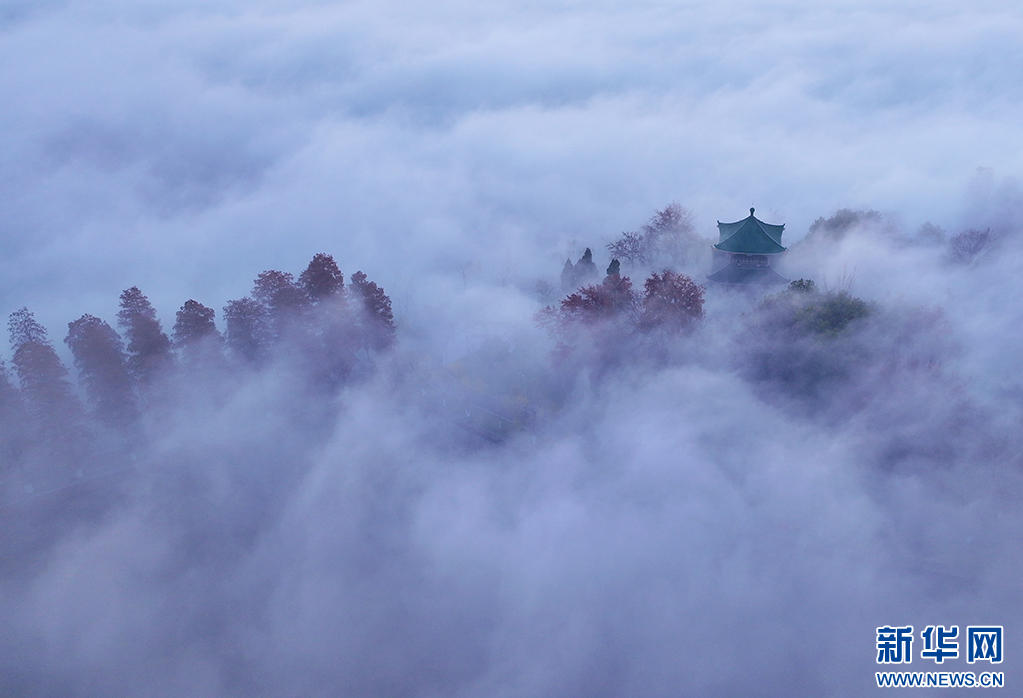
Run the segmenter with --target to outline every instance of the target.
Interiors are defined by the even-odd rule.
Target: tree
[[[853,296],[846,291],[819,292],[817,286],[811,279],[799,279],[790,283],[786,291],[764,298],[759,307],[759,320],[755,323],[761,330],[776,334],[784,333],[791,337],[806,336],[835,337],[842,333],[854,322],[872,314],[872,306],[867,302]]]
[[[643,299],[639,327],[645,331],[658,329],[673,333],[693,327],[704,315],[703,309],[705,288],[699,285],[690,277],[665,269],[661,274],[653,273],[644,284],[645,294]]]
[[[87,314],[68,325],[69,331],[64,341],[72,351],[82,384],[100,419],[111,427],[124,428],[137,418],[132,382],[121,338],[112,327],[101,319]]]
[[[292,274],[275,270],[261,272],[255,279],[251,297],[264,308],[270,345],[275,345],[287,335],[290,328],[297,325],[310,303],[305,293],[295,282]]]
[[[359,271],[352,275],[351,292],[357,302],[357,306],[362,312],[361,334],[365,346],[379,351],[389,348],[394,345],[396,333],[390,299],[376,283],[368,281],[366,275]]]
[[[866,302],[853,296],[846,291],[824,293],[818,300],[807,305],[802,309],[800,317],[800,324],[808,330],[818,335],[835,336],[844,331],[854,321],[867,317],[871,312],[871,306]]]
[[[593,325],[602,322],[623,318],[629,320],[633,320],[638,304],[638,294],[632,288],[631,280],[627,277],[613,277],[609,276],[600,284],[583,287],[560,302],[560,314],[564,323],[573,324]]]
[[[699,244],[699,238],[694,234],[693,214],[676,201],[672,201],[669,205],[654,214],[642,228],[642,232],[648,261],[668,261],[675,264],[682,265],[688,261],[695,245]]]
[[[639,294],[632,289],[631,280],[627,277],[609,275],[599,284],[584,286],[560,301],[558,307],[547,306],[539,311],[536,316],[537,322],[555,337],[563,341],[571,341],[580,328],[593,327],[610,322],[621,324],[630,324],[634,322],[639,304]]]
[[[549,303],[555,299],[555,290],[553,284],[546,279],[537,279],[534,285],[534,290],[540,303],[545,304]]]
[[[593,253],[588,246],[574,266],[568,258],[561,274],[561,280],[562,290],[566,292],[572,292],[584,284],[594,281],[599,278],[598,268],[593,261]]]
[[[229,301],[223,310],[226,323],[226,343],[231,352],[247,361],[258,362],[265,359],[272,343],[266,308],[252,299],[247,297],[238,300]]]
[[[9,469],[19,461],[25,435],[24,405],[18,390],[11,381],[9,373],[5,363],[0,358],[0,478],[5,478]]]
[[[950,255],[955,262],[962,264],[969,264],[988,244],[992,237],[990,228],[983,231],[972,229],[964,231],[952,237],[949,243]]]
[[[693,214],[676,201],[672,201],[669,205],[653,214],[646,224],[641,227],[641,232],[623,232],[618,239],[606,245],[612,257],[625,260],[634,265],[642,265],[655,262],[683,265],[689,262],[701,241],[694,231]]]
[[[874,210],[854,210],[846,208],[838,210],[834,215],[826,219],[821,216],[810,225],[808,239],[814,239],[825,238],[835,240],[840,240],[850,231],[858,227],[869,225],[881,225],[882,217],[880,213]]]
[[[124,329],[128,343],[129,364],[133,374],[140,382],[147,383],[161,370],[171,362],[171,342],[165,333],[148,298],[136,287],[131,287],[123,292],[120,297],[120,310],[118,314],[118,324]]]
[[[634,330],[639,306],[639,294],[633,289],[630,278],[610,274],[599,284],[584,286],[560,301],[557,308],[547,306],[536,313],[535,320],[558,342],[553,356],[561,365],[576,368],[587,366],[596,367],[598,374],[617,364],[630,353],[629,342]]]
[[[817,284],[811,279],[800,278],[791,282],[788,287],[789,292],[800,293],[812,294],[817,292]]]
[[[618,239],[606,245],[607,248],[612,257],[618,259],[623,259],[633,265],[639,265],[646,264],[647,260],[647,249],[643,235],[635,232],[623,232]]]
[[[330,297],[343,297],[344,285],[344,277],[332,256],[324,253],[317,253],[307,267],[300,275],[298,280],[299,284],[306,295],[313,303],[318,303]]]
[[[200,341],[209,340],[220,341],[221,337],[215,325],[215,311],[194,300],[189,299],[176,313],[176,319],[173,329],[174,344],[180,347]]]
[[[223,367],[223,354],[224,338],[215,326],[215,310],[191,299],[184,303],[177,312],[173,331],[174,345],[178,348],[183,366],[187,367],[188,372],[193,374],[201,368]]]
[[[569,257],[566,260],[560,275],[561,289],[568,294],[577,288],[575,268]]]
[[[275,270],[268,270],[259,274],[255,280],[251,295],[254,300],[264,306],[273,315],[281,315],[306,305],[306,296],[296,284],[292,274]]]
[[[33,314],[23,307],[10,315],[8,326],[13,353],[13,365],[18,376],[27,413],[37,436],[59,456],[69,459],[80,453],[84,437],[84,410],[67,379],[68,372],[50,342],[45,328],[35,320]]]

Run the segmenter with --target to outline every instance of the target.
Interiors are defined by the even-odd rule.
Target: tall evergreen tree
[[[67,379],[68,371],[59,358],[43,326],[36,321],[32,313],[24,307],[10,315],[8,326],[13,353],[13,364],[19,380],[27,414],[33,427],[32,432],[56,455],[69,460],[80,454],[85,437],[84,410]]]
[[[187,300],[176,314],[176,319],[173,329],[174,343],[179,346],[187,345],[202,340],[220,341],[221,336],[215,325],[215,311],[194,300]]]
[[[161,325],[149,300],[137,287],[131,287],[123,292],[120,298],[119,324],[124,330],[128,342],[127,349],[132,372],[143,383],[150,381],[157,373],[169,364],[171,357],[171,344]]]
[[[201,368],[213,368],[223,365],[223,356],[224,338],[216,327],[214,310],[190,298],[177,312],[173,332],[174,345],[179,349],[181,360],[192,374]]]
[[[265,306],[272,314],[288,312],[301,307],[307,303],[305,295],[295,282],[292,274],[275,270],[269,270],[261,273],[256,278],[251,295],[255,301]]]
[[[223,310],[226,324],[226,344],[231,353],[249,362],[259,362],[265,360],[272,343],[272,339],[265,307],[250,298],[246,297],[239,300],[229,301]]]
[[[65,342],[72,352],[82,385],[99,418],[110,427],[125,428],[138,417],[134,397],[133,384],[121,338],[111,326],[99,318],[87,314],[68,324],[69,330]]]
[[[309,300],[306,295],[295,282],[292,274],[275,270],[261,272],[256,278],[251,295],[252,299],[264,308],[271,345],[275,344],[285,337],[289,328],[297,326],[309,304]]]
[[[26,426],[24,419],[24,406],[20,393],[11,380],[6,364],[0,358],[0,480],[5,479],[10,470],[17,464],[20,458],[20,452],[24,443]]]
[[[362,312],[362,331],[363,341],[366,346],[376,350],[384,350],[394,345],[396,333],[390,299],[376,283],[368,281],[366,275],[360,271],[352,275],[351,292],[358,302],[358,306]]]

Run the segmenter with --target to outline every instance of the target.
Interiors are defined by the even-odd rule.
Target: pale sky
[[[395,2],[5,2],[0,17],[0,177],[6,194],[0,212],[0,315],[27,304],[54,332],[85,311],[111,319],[119,291],[138,284],[166,318],[191,296],[218,309],[246,292],[255,274],[269,267],[298,272],[315,252],[333,253],[347,275],[360,268],[397,293],[433,277],[458,276],[457,265],[475,260],[482,281],[494,280],[504,265],[523,278],[557,273],[566,254],[602,245],[674,199],[693,210],[700,233],[713,236],[715,220],[739,220],[752,205],[765,220],[786,224],[787,242],[801,238],[812,221],[844,207],[876,209],[910,233],[927,220],[953,233],[970,225],[977,206],[970,189],[980,167],[990,181],[987,198],[1015,185],[1023,140],[1016,115],[1023,92],[1023,16],[1014,2],[698,3],[650,2],[472,3],[443,0],[426,4]]]

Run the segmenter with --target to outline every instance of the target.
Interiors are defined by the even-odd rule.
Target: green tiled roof
[[[766,224],[753,216],[754,209],[750,208],[750,217],[734,223],[724,223],[718,222],[720,237],[719,243],[713,246],[717,249],[732,253],[759,254],[780,254],[788,249],[781,245],[781,238],[785,225],[776,225]]]

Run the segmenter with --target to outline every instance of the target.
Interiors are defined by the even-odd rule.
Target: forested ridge
[[[343,274],[331,256],[318,253],[300,274],[268,269],[255,277],[251,293],[216,310],[192,298],[161,318],[141,287],[125,289],[107,317],[82,315],[55,337],[24,307],[9,315],[10,355],[0,372],[0,584],[10,599],[0,692],[13,695],[139,694],[156,679],[164,695],[180,695],[178,667],[190,673],[194,656],[214,668],[207,695],[329,694],[340,684],[352,693],[444,693],[448,685],[473,685],[481,666],[504,664],[506,637],[522,651],[577,642],[561,631],[566,598],[585,597],[570,619],[585,626],[595,607],[612,609],[600,620],[614,630],[620,609],[671,621],[667,659],[689,634],[682,626],[709,604],[711,628],[754,592],[731,593],[729,583],[789,600],[793,575],[807,580],[832,567],[818,599],[795,595],[791,604],[814,606],[807,633],[830,611],[836,587],[858,617],[863,588],[848,570],[973,590],[1003,538],[1015,544],[1016,504],[1004,495],[1019,488],[1018,395],[972,380],[964,346],[1009,346],[997,327],[981,343],[955,303],[882,293],[903,280],[889,269],[911,267],[936,289],[948,279],[992,299],[984,274],[1008,275],[1016,250],[1011,232],[969,231],[949,239],[933,226],[902,238],[872,211],[844,211],[820,220],[786,253],[793,282],[770,288],[726,288],[696,281],[711,270],[710,241],[693,234],[685,212],[673,204],[633,232],[565,260],[548,260],[543,279],[465,288],[395,317],[387,292],[363,273]],[[453,317],[483,297],[483,318],[505,299],[504,326],[449,345],[444,341],[471,337],[473,318]],[[849,258],[849,245],[886,272],[859,285],[833,258]],[[792,619],[789,602],[769,607],[763,638]],[[928,523],[947,519],[964,530],[956,545]],[[310,656],[326,679],[294,673]],[[423,679],[440,645],[447,667]],[[1003,515],[1009,522],[996,538],[980,534]],[[994,302],[977,314],[1002,317],[1004,307]],[[589,579],[604,579],[605,588],[590,599]],[[105,676],[111,666],[131,673],[127,680]],[[511,588],[510,612],[497,597]]]
[[[389,296],[362,272],[353,273],[348,284],[331,255],[317,253],[299,276],[271,269],[257,275],[250,295],[227,303],[222,315],[223,332],[217,326],[216,311],[191,298],[179,308],[168,333],[146,295],[136,286],[121,293],[115,326],[89,313],[69,323],[64,342],[72,355],[78,390],[47,332],[26,306],[11,314],[8,323],[11,351],[10,369],[0,358],[0,449],[5,504],[118,470],[136,460],[154,423],[175,399],[175,385],[197,386],[208,396],[226,395],[232,385],[271,365],[288,364],[290,379],[300,381],[302,389],[325,395],[369,373],[375,356],[393,347],[396,332]]]
[[[24,307],[9,315],[10,366],[0,360],[0,482],[3,503],[16,502],[131,466],[177,400],[228,400],[234,388],[269,368],[282,372],[308,407],[304,418],[330,420],[333,396],[346,387],[372,378],[379,359],[392,353],[398,337],[389,296],[360,270],[347,280],[331,255],[319,253],[299,275],[271,269],[257,275],[249,296],[227,302],[220,314],[193,298],[184,302],[166,328],[144,292],[134,285],[121,294],[114,324],[88,313],[69,323],[63,341],[73,358],[74,376],[62,362],[46,328]],[[707,263],[709,241],[695,234],[691,214],[674,201],[639,228],[605,244],[611,260],[602,281],[589,247],[575,265],[568,259],[561,273],[562,298],[556,301],[552,283],[542,279],[535,285],[541,305],[533,320],[551,339],[541,358],[505,357],[502,341],[495,339],[441,369],[404,365],[391,378],[413,383],[427,408],[484,440],[499,442],[557,409],[580,377],[593,381],[622,369],[679,364],[703,341],[697,337],[707,318],[705,302],[708,289],[683,272]],[[730,353],[736,371],[757,385],[770,385],[771,400],[788,394],[810,410],[832,403],[838,385],[875,350],[852,341],[849,329],[861,326],[872,316],[891,316],[879,306],[854,297],[844,288],[821,290],[813,280],[799,278],[784,292],[766,296],[743,313],[743,331]],[[832,245],[863,226],[884,229],[878,213],[845,209],[815,222],[796,250]],[[942,230],[928,224],[908,244],[945,246],[949,264],[971,264],[996,239],[991,231],[968,230],[946,241]],[[901,321],[919,329],[939,322],[940,312],[920,311]],[[635,288],[629,273],[646,276],[641,288]]]

